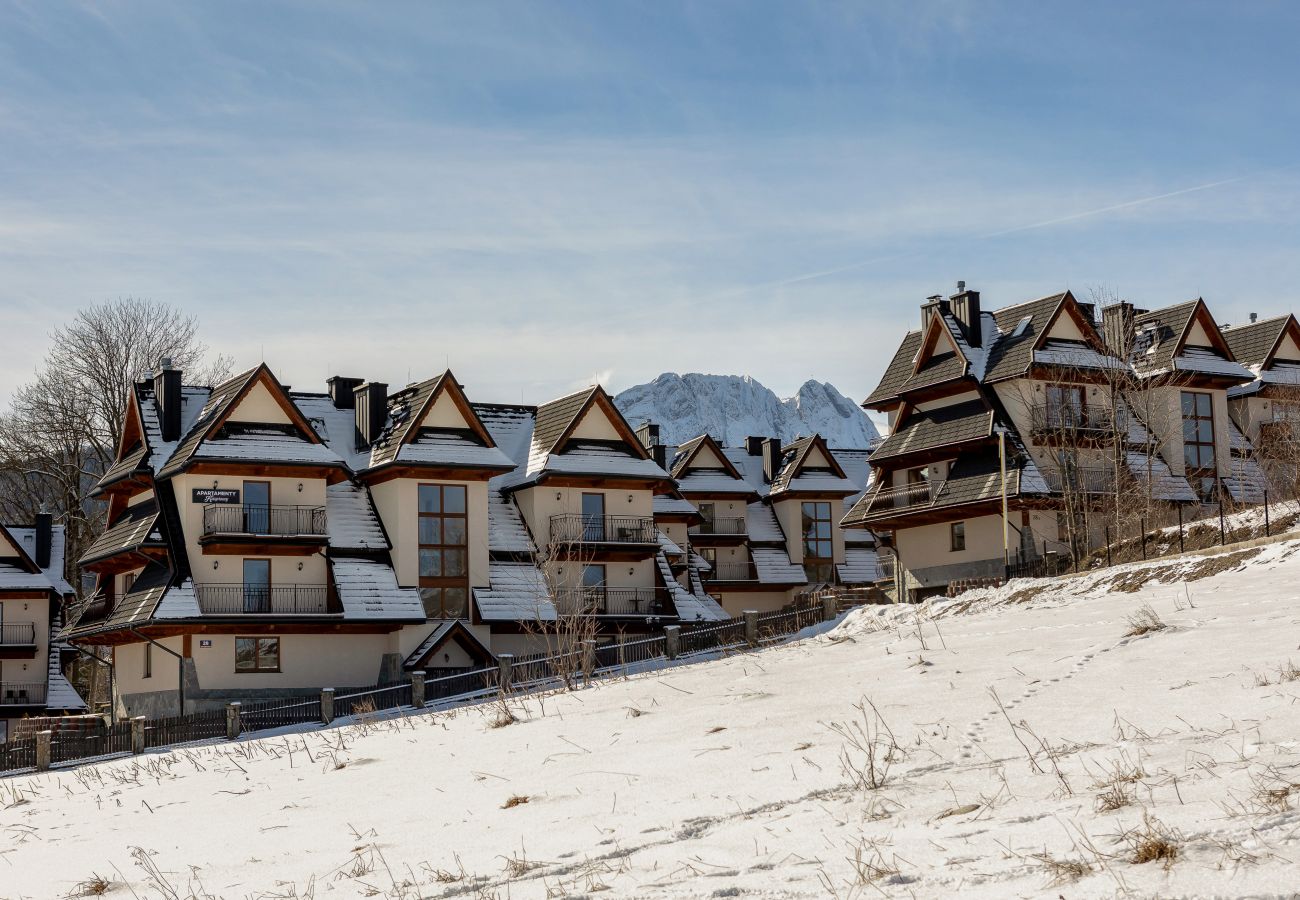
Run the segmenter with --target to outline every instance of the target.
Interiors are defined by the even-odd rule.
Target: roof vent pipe
[[[1251,324],[1256,323],[1257,319],[1257,314],[1253,312],[1249,313],[1249,320]]]

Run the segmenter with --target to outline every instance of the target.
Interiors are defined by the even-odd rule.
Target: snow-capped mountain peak
[[[662,440],[670,444],[679,444],[706,431],[725,445],[740,446],[749,435],[778,437],[785,442],[817,432],[834,448],[866,448],[879,439],[877,429],[859,407],[830,384],[809,380],[803,384],[793,397],[782,399],[751,376],[664,373],[649,383],[628,388],[615,397],[616,404],[634,427],[647,420],[660,424]]]

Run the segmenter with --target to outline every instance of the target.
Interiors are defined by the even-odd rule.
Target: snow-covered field
[[[105,880],[109,897],[555,897],[762,897],[1289,896],[1300,887],[1300,675],[1300,556],[1298,541],[1238,554],[1125,567],[1058,582],[1020,582],[928,608],[878,607],[857,610],[828,634],[764,651],[512,704],[516,723],[498,726],[499,708],[485,707],[207,747],[0,781],[0,897],[61,897]],[[1166,627],[1126,637],[1146,604]]]

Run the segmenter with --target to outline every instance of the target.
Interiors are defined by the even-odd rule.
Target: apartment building
[[[86,704],[63,675],[63,665],[72,650],[59,639],[63,609],[75,592],[64,578],[64,528],[53,524],[50,516],[42,513],[31,527],[0,525],[0,743],[7,739],[16,721],[27,717],[86,712]]]
[[[1228,389],[1228,407],[1231,420],[1255,450],[1256,462],[1261,463],[1274,496],[1291,498],[1296,495],[1297,471],[1300,464],[1300,352],[1300,325],[1291,314],[1260,320],[1253,313],[1248,323],[1236,326],[1223,326],[1222,333],[1234,356],[1255,377],[1249,382]]]
[[[873,486],[842,521],[846,528],[867,527],[886,534],[893,554],[882,557],[882,569],[897,597],[916,600],[964,582],[1004,577],[1009,567],[1023,569],[1085,553],[1101,541],[1099,520],[1087,512],[1125,493],[1158,504],[1209,502],[1221,491],[1246,502],[1258,491],[1260,471],[1250,458],[1249,442],[1228,416],[1228,392],[1255,377],[1239,363],[1202,299],[1150,312],[1119,303],[1097,312],[1068,291],[991,311],[982,311],[980,294],[960,284],[955,296],[929,298],[921,307],[921,329],[907,333],[865,407],[887,413],[891,432],[871,456]]]
[[[544,652],[554,634],[576,618],[592,623],[596,640],[609,640],[675,623],[726,618],[716,601],[676,579],[654,518],[656,497],[672,491],[671,477],[643,446],[601,387],[590,388],[538,407],[473,404],[450,371],[390,394],[386,384],[335,376],[324,393],[292,392],[264,364],[213,388],[183,385],[181,373],[164,362],[158,374],[132,390],[117,459],[96,488],[109,505],[109,526],[80,562],[98,588],[75,613],[65,633],[70,641],[112,647],[119,713],[160,715],[247,699],[392,681],[415,669],[436,676],[484,665],[500,654]]]

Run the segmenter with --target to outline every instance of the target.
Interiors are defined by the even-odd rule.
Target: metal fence
[[[616,639],[600,645],[593,641],[573,641],[573,650],[502,660],[498,665],[451,675],[362,688],[328,689],[318,694],[254,702],[230,703],[227,708],[157,719],[125,721],[103,727],[42,731],[0,744],[0,772],[12,773],[52,764],[59,764],[305,724],[326,724],[336,718],[449,702],[470,703],[508,693],[523,693],[571,684],[577,681],[647,671],[672,660],[761,645],[788,636],[839,613],[839,607],[832,602],[800,603],[774,612],[748,615],[724,621],[672,627],[661,634],[632,640]],[[132,736],[133,727],[143,727],[142,747],[135,746]],[[48,740],[48,759],[43,763],[38,745]]]

